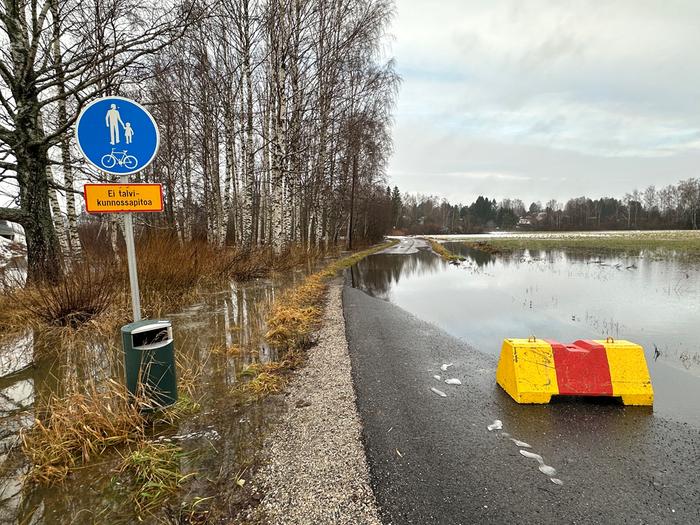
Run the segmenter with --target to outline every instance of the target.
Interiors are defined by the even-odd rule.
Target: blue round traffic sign
[[[144,169],[155,158],[159,145],[159,132],[155,121],[150,113],[138,103],[122,97],[112,96],[98,99],[92,102],[83,109],[76,123],[76,136],[79,148],[86,159],[101,171],[116,175],[128,175]]]

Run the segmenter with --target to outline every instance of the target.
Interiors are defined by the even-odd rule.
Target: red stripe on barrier
[[[573,344],[567,345],[552,341],[547,341],[552,347],[558,386],[559,394],[564,395],[599,396],[607,395],[611,396],[613,392],[608,360],[604,346],[590,341],[577,341]]]

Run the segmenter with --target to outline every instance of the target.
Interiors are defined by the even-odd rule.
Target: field
[[[497,233],[482,235],[438,235],[430,237],[442,241],[462,241],[478,249],[491,252],[509,252],[527,249],[532,250],[563,249],[589,252],[608,253],[615,251],[639,255],[671,254],[687,257],[700,257],[700,231],[608,231],[604,232],[569,232],[563,233],[543,232]]]

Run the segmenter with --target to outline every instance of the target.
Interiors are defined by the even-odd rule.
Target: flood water
[[[236,479],[244,479],[264,436],[264,431],[279,412],[279,403],[272,399],[242,407],[234,402],[233,389],[243,368],[253,362],[266,362],[275,358],[274,351],[262,342],[265,311],[277,294],[303,279],[315,266],[246,283],[227,283],[224,288],[203,292],[201,301],[165,318],[172,320],[177,358],[197,373],[197,400],[202,407],[197,413],[162,431],[152,439],[173,439],[187,454],[181,462],[181,472],[196,474],[187,481],[178,501],[173,502],[157,517],[167,522],[184,523],[177,515],[180,502],[208,498],[200,508],[214,508],[213,516],[226,516],[236,504]],[[121,458],[118,451],[106,454],[74,473],[62,484],[52,487],[35,487],[21,482],[29,466],[18,447],[19,430],[32,426],[36,414],[41,413],[52,395],[63,396],[66,384],[111,378],[123,382],[123,369],[120,342],[116,334],[113,340],[83,336],[71,342],[36,331],[29,331],[19,336],[0,338],[0,523],[64,524],[75,523],[133,523],[137,521],[130,493],[115,470]],[[240,353],[226,350],[240,347]]]
[[[493,255],[468,248],[463,242],[446,242],[445,247],[467,259],[457,266],[447,263],[426,248],[410,255],[379,254],[360,261],[351,273],[354,286],[390,302],[460,338],[474,348],[497,358],[504,338],[526,338],[533,335],[566,343],[581,339],[599,339],[609,337],[629,340],[644,346],[655,392],[654,415],[700,424],[700,410],[697,404],[700,397],[700,262],[671,256],[666,258],[608,254],[604,256],[563,250],[521,251],[507,255]],[[655,348],[660,353],[655,360]]]

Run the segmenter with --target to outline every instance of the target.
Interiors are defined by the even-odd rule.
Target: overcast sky
[[[700,156],[700,0],[550,0],[398,0],[391,49],[403,80],[395,115],[394,138],[395,152],[389,164],[390,183],[403,191],[434,194],[467,203],[480,194],[496,198],[519,197],[526,201],[570,198],[578,196],[622,196],[626,192],[653,184],[659,187],[686,178],[699,176]]]

